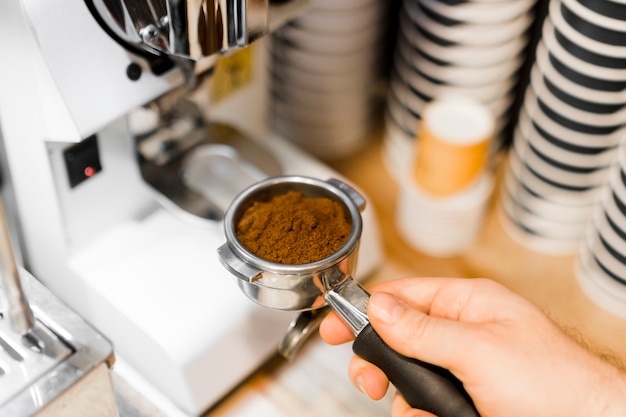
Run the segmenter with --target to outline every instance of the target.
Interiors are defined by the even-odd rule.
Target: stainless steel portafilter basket
[[[223,265],[238,278],[238,285],[250,299],[266,307],[282,310],[313,310],[329,305],[346,323],[356,335],[352,350],[358,355],[381,368],[392,383],[413,407],[428,411],[440,417],[477,417],[478,413],[460,381],[447,370],[398,354],[387,345],[373,329],[367,316],[368,293],[352,276],[356,268],[358,249],[363,225],[360,212],[365,206],[365,199],[353,188],[341,181],[335,179],[323,180],[300,176],[281,176],[268,178],[247,188],[234,199],[227,210],[224,219],[226,243],[217,249]],[[236,228],[245,211],[255,202],[266,202],[290,191],[299,191],[306,197],[324,197],[337,202],[342,206],[352,227],[351,232],[343,246],[326,258],[311,263],[294,265],[272,262],[257,256],[245,248],[237,238]]]
[[[355,191],[343,183],[335,180],[323,181],[305,177],[279,176],[256,183],[240,194],[234,199],[225,215],[224,224],[227,243],[217,250],[225,267],[239,278],[238,284],[245,294],[254,301],[266,307],[281,310],[299,311],[320,308],[326,304],[325,295],[325,288],[335,288],[347,281],[355,271],[362,228],[360,211],[365,205],[365,200]],[[290,191],[299,191],[306,197],[323,197],[339,202],[345,210],[346,218],[351,220],[352,230],[346,242],[337,252],[326,258],[312,263],[296,265],[288,265],[269,261],[259,257],[247,250],[237,238],[236,227],[246,210],[255,202],[264,202]]]

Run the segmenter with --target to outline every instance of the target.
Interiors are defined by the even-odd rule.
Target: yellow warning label
[[[240,49],[230,54],[220,57],[217,62],[214,70],[212,88],[212,101],[216,103],[222,100],[248,84],[252,81],[253,74],[252,67],[252,48],[249,46]]]

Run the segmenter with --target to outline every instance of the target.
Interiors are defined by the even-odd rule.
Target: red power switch
[[[68,175],[69,183],[72,189],[87,179],[92,177],[102,170],[99,154],[97,137],[94,135],[76,144],[64,149],[64,158]]]

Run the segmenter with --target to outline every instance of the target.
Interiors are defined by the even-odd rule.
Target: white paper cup
[[[597,187],[607,182],[609,175],[609,166],[603,168],[599,168],[593,171],[583,172],[569,171],[557,166],[551,164],[547,161],[539,157],[532,149],[529,144],[517,130],[514,135],[513,144],[515,151],[520,159],[533,171],[540,175],[540,176],[556,183],[572,187]]]
[[[411,164],[414,159],[414,153],[417,148],[415,141],[415,134],[406,131],[395,122],[387,110],[384,116],[384,137],[383,142],[382,157],[386,170],[394,179],[398,180],[406,172],[410,169]]]
[[[370,6],[374,3],[377,3],[377,0],[344,0],[340,1],[332,0],[312,0],[312,8],[319,10],[328,11],[351,11],[355,9],[359,9]]]
[[[370,115],[374,107],[373,100],[368,97],[361,97],[356,99],[349,105],[342,105],[340,100],[334,102],[329,98],[324,101],[307,101],[278,94],[273,94],[270,107],[275,113],[287,118],[300,121],[311,124],[330,123],[340,124],[343,122],[349,121],[366,114]]]
[[[618,206],[623,204],[619,197],[615,194],[611,187],[608,187],[602,191],[601,198],[601,205],[603,209],[607,215],[615,224],[619,226],[626,225],[626,208]]]
[[[485,66],[500,63],[516,56],[521,53],[528,43],[528,36],[525,35],[512,38],[511,40],[488,46],[456,45],[443,46],[433,41],[422,35],[411,20],[405,14],[401,14],[400,19],[400,29],[402,36],[412,44],[412,46],[420,49],[434,58],[454,64],[468,66],[468,67]]]
[[[600,237],[594,227],[590,227],[586,230],[585,237],[590,253],[594,256],[598,264],[604,271],[607,275],[623,280],[626,284],[626,265],[614,256],[607,247],[606,242],[601,241]]]
[[[326,145],[343,141],[353,140],[354,137],[359,138],[371,130],[372,124],[372,118],[365,115],[359,120],[354,120],[349,123],[333,125],[327,124],[321,124],[317,125],[307,124],[293,120],[278,117],[274,117],[273,122],[273,127],[283,133],[288,134],[289,138],[298,143],[318,143]]]
[[[624,36],[626,31],[618,20],[597,15],[581,6],[578,11],[571,9],[567,3],[561,2],[559,9],[562,17],[569,25],[577,31],[590,39],[610,45],[625,47],[626,43]]]
[[[583,244],[583,248],[575,265],[575,275],[579,286],[585,295],[594,303],[605,311],[618,317],[626,318],[626,286],[608,276],[599,266],[593,257]]]
[[[616,164],[610,172],[608,181],[610,185],[616,193],[622,202],[626,201],[626,176],[624,172],[626,169],[626,163],[624,154],[626,150],[622,144],[617,151],[617,157]]]
[[[550,135],[544,130],[540,132],[530,119],[525,109],[521,108],[519,113],[518,126],[523,135],[534,148],[547,157],[570,167],[577,167],[580,169],[594,169],[610,165],[614,159],[617,145],[608,147],[583,147],[571,144],[559,138]]]
[[[580,244],[580,240],[572,239],[559,239],[552,237],[543,236],[519,223],[506,212],[500,198],[496,207],[496,211],[499,222],[507,235],[520,245],[534,252],[547,255],[556,256],[570,256],[576,252]]]
[[[595,142],[605,139],[608,140],[623,136],[623,132],[626,126],[622,123],[618,123],[609,125],[603,124],[590,124],[575,118],[575,115],[566,113],[564,106],[557,101],[550,103],[543,97],[535,93],[534,85],[527,89],[525,98],[528,99],[524,104],[529,109],[536,107],[538,113],[541,113],[539,117],[544,117],[552,123],[557,125],[572,132],[576,132],[578,136],[591,137],[595,137]]]
[[[582,147],[595,147],[595,148],[616,146],[624,135],[624,128],[618,129],[609,134],[595,134],[574,130],[563,125],[547,115],[539,104],[538,99],[532,88],[527,88],[523,105],[529,117],[539,125],[543,129],[555,137],[559,138],[565,142]]]
[[[606,121],[602,124],[606,124],[610,125],[616,122],[610,118],[619,118],[620,116],[626,116],[626,106],[617,104],[600,103],[576,97],[561,89],[556,85],[547,77],[541,73],[538,66],[534,66],[532,70],[539,73],[538,77],[541,81],[540,85],[556,100],[562,105],[566,105],[570,108],[577,112],[584,112],[580,114],[591,114],[599,117]]]
[[[390,77],[389,85],[390,93],[393,94],[400,104],[411,111],[416,114],[421,114],[424,107],[428,102],[420,97],[419,95],[412,91],[406,82],[403,81],[393,73]]]
[[[588,218],[578,222],[565,222],[543,217],[531,211],[523,206],[517,201],[507,192],[503,190],[500,201],[502,207],[507,213],[510,218],[515,220],[518,224],[520,224],[542,236],[559,240],[578,240],[583,234]]]
[[[565,222],[581,223],[588,219],[595,205],[591,204],[580,206],[572,206],[553,202],[532,193],[527,189],[519,179],[517,179],[511,170],[507,170],[504,176],[503,184],[511,197],[529,210],[547,219],[555,220]]]
[[[438,65],[427,59],[419,56],[411,45],[401,35],[396,46],[398,52],[403,56],[404,60],[410,64],[413,69],[416,69],[430,77],[440,80],[444,82],[461,86],[479,86],[490,84],[509,79],[516,73],[523,63],[525,57],[519,55],[505,61],[487,66],[477,67],[479,66],[449,65]]]
[[[474,24],[475,22],[451,26],[444,25],[434,20],[419,10],[418,6],[410,2],[404,2],[404,6],[402,10],[406,12],[410,19],[423,30],[429,32],[438,37],[445,40],[466,45],[493,45],[508,41],[523,34],[528,28],[534,19],[529,13],[517,14],[512,19],[508,20],[504,18],[497,18],[497,12],[493,11],[485,13],[486,21],[479,24]],[[463,22],[469,22],[467,19]],[[454,18],[448,15],[449,18]]]
[[[579,109],[567,103],[562,101],[554,95],[546,85],[540,72],[538,67],[534,66],[531,72],[531,85],[536,96],[540,98],[546,105],[563,116],[570,118],[590,126],[622,126],[626,125],[626,107],[616,113],[600,114]]]
[[[626,57],[626,47],[612,45],[589,38],[572,27],[563,17],[560,10],[560,1],[551,1],[549,5],[549,15],[553,22],[554,26],[558,28],[567,38],[587,49],[598,52],[604,55],[620,58]]]
[[[395,53],[394,67],[402,79],[407,82],[416,90],[430,97],[434,97],[451,94],[468,96],[483,102],[488,102],[496,99],[512,91],[515,86],[517,81],[514,77],[506,78],[497,82],[474,86],[440,83],[435,83],[414,70],[410,66],[399,53]]]
[[[561,47],[571,55],[585,62],[591,63],[597,66],[616,69],[622,69],[626,67],[626,58],[621,58],[604,55],[594,50],[594,51],[587,49],[572,41],[562,34],[557,28],[553,26],[554,35]]]
[[[410,176],[405,173],[400,182],[400,189],[396,214],[396,226],[401,237],[415,250],[429,255],[442,257],[453,256],[468,248],[476,238],[482,227],[494,183],[491,175],[486,175],[480,178],[475,186],[463,193],[444,198],[435,198],[423,192],[413,181]]]
[[[311,89],[306,86],[294,84],[288,85],[273,84],[271,87],[272,94],[277,97],[290,104],[321,108],[326,107],[335,111],[340,111],[356,106],[360,106],[364,103],[372,102],[372,94],[370,91],[357,89],[342,91],[328,92]]]
[[[614,19],[618,19],[622,21],[626,20],[626,4],[619,0],[578,0],[582,6],[583,6],[588,10],[596,14]]]
[[[622,171],[626,172],[626,147],[625,142],[620,142],[620,145],[617,150],[616,155],[616,159],[618,162],[620,166]]]
[[[582,147],[570,144],[560,138],[548,136],[548,132],[539,132],[530,119],[525,109],[523,108],[519,111],[518,127],[522,134],[530,144],[542,154],[551,159],[571,167],[577,167],[581,169],[594,169],[606,167],[612,163],[616,156],[617,145],[606,147],[593,148],[587,147]]]
[[[421,114],[421,113],[430,100],[425,100],[419,96],[417,92],[411,89],[410,86],[394,73],[391,74],[389,85],[390,89],[398,100],[399,103],[414,114]],[[513,92],[500,97],[494,99],[494,100],[484,103],[492,112],[497,121],[495,131],[498,132],[504,127],[503,125],[508,122],[508,118],[505,118],[506,114],[513,102],[514,98]],[[441,94],[437,98],[446,96]]]
[[[362,91],[369,92],[373,90],[376,80],[380,75],[374,70],[368,70],[337,74],[325,74],[312,72],[292,65],[277,58],[273,61],[270,69],[270,73],[272,77],[272,82],[281,84],[284,89],[294,85],[298,87],[322,92],[329,93],[358,89]]]
[[[335,34],[292,26],[287,25],[272,33],[276,37],[291,44],[295,47],[302,50],[317,53],[330,55],[341,54],[348,54],[367,49],[377,51],[381,49],[380,43],[385,33],[382,26],[372,25],[361,30],[339,36]]]
[[[500,23],[514,20],[521,15],[525,16],[535,3],[531,0],[517,0],[502,2],[469,2],[452,6],[436,0],[420,0],[420,4],[437,13],[443,16],[460,21],[479,24]]]
[[[626,258],[626,239],[622,238],[625,233],[623,229],[626,224],[620,228],[608,215],[604,209],[604,205],[600,205],[593,213],[593,222],[592,227],[595,228],[599,236],[607,242],[614,250],[618,252],[623,259]],[[623,235],[621,237],[616,230],[616,229]]]
[[[546,48],[544,43],[541,39],[537,45],[536,54],[536,65],[538,65],[545,77],[546,77],[561,89],[581,99],[602,103],[624,105],[626,102],[626,91],[612,92],[614,91],[603,91],[596,89],[586,87],[570,79],[563,75],[555,69],[551,62]]]
[[[365,68],[376,67],[374,65],[381,59],[374,49],[365,49],[342,55],[323,54],[302,50],[284,43],[278,42],[273,38],[271,48],[271,54],[273,58],[284,64],[294,66],[303,70],[319,74],[331,75],[351,73],[361,71]]]
[[[547,182],[528,169],[520,160],[516,152],[511,150],[508,156],[508,165],[517,178],[532,192],[552,202],[569,206],[585,206],[595,203],[597,199],[599,189],[601,186],[589,188],[583,191],[570,189]]]
[[[407,132],[411,132],[416,135],[420,120],[419,115],[414,113],[408,108],[403,105],[393,91],[389,89],[387,96],[387,100],[386,105],[389,112],[397,123]]]
[[[555,70],[568,79],[575,83],[585,87],[605,93],[619,94],[626,89],[626,81],[623,77],[622,69],[609,69],[592,64],[588,64],[570,54],[562,48],[556,47],[556,50],[552,51],[552,45],[548,44],[549,39],[542,39],[547,50],[550,61]],[[598,68],[595,71],[594,66]]]
[[[552,23],[550,19],[545,19],[542,33],[543,39],[547,48],[555,57],[568,66],[585,75],[603,80],[616,81],[622,81],[626,80],[626,68],[612,68],[595,65],[595,63],[585,61],[571,54],[561,46],[556,37]]]
[[[388,5],[384,2],[369,2],[361,7],[343,10],[334,10],[322,8],[313,8],[300,15],[288,24],[305,29],[327,33],[340,34],[357,32],[373,26],[379,26],[382,21],[387,18]]]

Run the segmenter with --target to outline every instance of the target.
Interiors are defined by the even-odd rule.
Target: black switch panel
[[[95,134],[88,138],[64,150],[64,158],[68,175],[70,187],[73,188],[96,174],[102,170],[99,153],[97,138]]]

